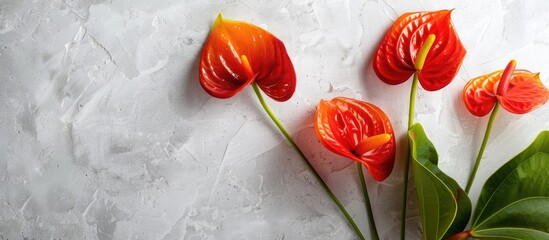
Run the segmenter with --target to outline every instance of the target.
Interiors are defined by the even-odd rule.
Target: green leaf
[[[476,238],[493,238],[495,235],[501,238],[520,239],[525,239],[526,236],[530,236],[533,239],[549,239],[549,212],[547,209],[549,205],[549,197],[534,197],[523,199],[506,206],[471,231],[471,234]],[[541,238],[538,236],[545,236]]]
[[[483,187],[474,213],[471,233],[477,238],[488,239],[494,238],[507,239],[549,239],[549,130],[540,133],[531,145],[500,168],[489,178]]]
[[[548,239],[547,233],[535,231],[529,229],[517,228],[496,228],[494,229],[481,230],[475,233],[480,235],[475,235],[475,238],[483,239],[488,240],[500,240],[504,239],[515,240],[535,240]]]
[[[434,147],[427,137],[421,125],[417,123],[411,127],[408,133],[410,141],[412,160],[412,165],[421,214],[421,219],[423,231],[423,239],[436,240],[448,237],[463,230],[469,220],[471,213],[471,203],[467,195],[459,185],[453,179],[442,172],[437,166],[438,160],[438,156]]]

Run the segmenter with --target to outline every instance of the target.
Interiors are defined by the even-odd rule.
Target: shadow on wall
[[[183,61],[183,71],[181,75],[183,79],[177,78],[174,82],[174,87],[171,91],[170,101],[176,106],[172,108],[177,114],[187,118],[191,118],[201,109],[210,97],[202,88],[199,81],[198,68],[200,57],[200,51],[198,51],[193,53],[192,57],[187,56],[188,61]]]

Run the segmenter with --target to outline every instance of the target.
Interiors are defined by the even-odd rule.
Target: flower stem
[[[414,72],[414,76],[411,89],[410,95],[409,110],[408,125],[408,129],[412,129],[411,128],[414,122],[414,117],[415,101],[415,97],[418,83],[419,79],[417,71],[415,74]]]
[[[312,165],[308,160],[281,123],[273,113],[266,103],[257,84],[252,82],[252,86],[262,106],[272,120],[282,133],[288,142],[292,147],[298,154],[310,171],[315,177],[318,181],[322,187],[337,206],[347,219],[356,233],[357,237],[361,240],[365,239],[354,221],[344,207],[315,170]]]
[[[410,161],[411,153],[411,149],[408,150],[408,155],[405,162],[404,173],[404,179],[402,195],[402,200],[401,223],[401,230],[400,234],[401,234],[400,238],[401,240],[405,239],[405,231],[407,203],[408,184],[409,170]],[[419,79],[417,71],[414,75],[410,94],[409,109],[408,126],[408,130],[411,128],[414,122],[415,97],[418,83]]]
[[[499,107],[499,102],[496,102],[495,106],[490,116],[486,130],[480,149],[478,153],[474,167],[472,172],[469,178],[466,188],[466,193],[469,193],[470,190],[479,166],[486,146],[489,137],[491,132],[492,127],[495,117],[497,114]]]
[[[365,200],[365,204],[367,211],[371,233],[373,240],[378,240],[380,239],[377,230],[372,210],[368,192],[366,183],[364,177],[363,171],[361,163],[358,162],[356,163],[357,167],[358,173],[360,180]]]

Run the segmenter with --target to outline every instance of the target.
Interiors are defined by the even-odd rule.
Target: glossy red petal
[[[223,19],[220,14],[216,20],[202,51],[199,65],[199,72],[200,82],[203,87],[210,95],[220,98],[231,98],[254,80],[268,96],[278,101],[287,101],[295,92],[296,80],[294,68],[282,42],[270,33],[256,26],[243,22]],[[244,66],[241,56],[247,56],[251,71]]]
[[[416,70],[414,66],[418,52],[425,41],[430,34],[434,34],[436,38],[435,42],[427,55],[423,69],[419,73],[419,80],[423,88],[429,91],[434,91],[442,88],[450,83],[457,73],[465,55],[466,51],[458,37],[451,21],[451,10],[443,10],[435,12],[423,12],[407,13],[398,18],[387,33],[380,45],[373,60],[373,68],[379,78],[387,84],[399,84],[409,79]]]
[[[501,77],[502,71],[498,71],[471,79],[465,86],[463,92],[463,98],[466,107],[473,115],[481,117],[491,112],[497,100],[495,96],[495,86]]]
[[[499,82],[502,76],[503,71],[499,70],[488,74],[471,79],[465,86],[463,92],[463,99],[467,108],[473,115],[481,117],[490,113],[498,99],[496,96],[496,90]],[[510,81],[509,91],[529,79],[536,78],[539,82],[539,78],[534,74],[525,70],[515,70]]]
[[[412,61],[410,61],[405,57],[409,52],[406,47],[406,43],[409,39],[410,26],[414,19],[421,19],[422,13],[406,13],[399,17],[388,31],[380,44],[376,53],[373,59],[373,68],[377,76],[385,83],[393,85],[399,84],[407,80],[415,71],[415,69]]]
[[[517,114],[523,114],[532,111],[547,102],[549,98],[549,90],[541,82],[538,74],[533,74],[533,76],[527,77],[513,81],[515,79],[512,79],[508,90],[502,95],[497,97],[503,108],[510,112]]]
[[[381,181],[387,178],[391,172],[394,164],[396,147],[395,139],[392,126],[388,118],[383,111],[374,105],[364,102],[352,99],[339,97],[329,101],[321,101],[317,112],[315,124],[315,129],[319,139],[324,146],[333,152],[356,161],[364,164],[374,179]],[[392,135],[390,141],[384,144],[379,148],[370,151],[359,157],[353,150],[363,139],[385,133]]]

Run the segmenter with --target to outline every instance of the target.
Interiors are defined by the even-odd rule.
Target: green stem
[[[367,211],[368,218],[373,240],[380,240],[377,230],[370,201],[366,183],[364,177],[363,171],[361,163],[358,162],[356,163],[357,167],[358,173],[360,180],[365,200],[365,204]]]
[[[488,140],[490,135],[493,123],[498,111],[499,107],[499,102],[496,102],[495,106],[490,116],[486,130],[480,149],[478,153],[474,167],[472,172],[469,178],[466,188],[466,193],[469,193],[470,190],[479,166],[486,146]]]
[[[361,240],[365,239],[354,221],[344,207],[315,170],[312,165],[308,160],[289,134],[286,130],[282,124],[272,112],[266,103],[257,84],[252,82],[252,86],[262,106],[272,120],[282,133],[288,142],[297,153],[306,165],[310,171],[315,177],[318,181],[322,187],[337,206],[347,219],[356,233],[358,238]]]
[[[409,169],[411,153],[409,148],[408,155],[406,159],[404,170],[404,179],[402,195],[402,200],[401,223],[401,230],[400,234],[401,234],[400,238],[401,240],[405,239],[405,232],[407,203],[408,181],[409,173]],[[413,81],[410,94],[409,109],[408,126],[408,130],[411,129],[414,122],[414,118],[415,98],[418,82],[419,80],[417,71],[414,75]]]
[[[411,129],[412,126],[414,122],[414,114],[415,102],[415,98],[417,87],[419,81],[419,77],[417,72],[413,74],[415,75],[414,76],[411,89],[410,96],[409,109],[408,126],[408,130]]]

